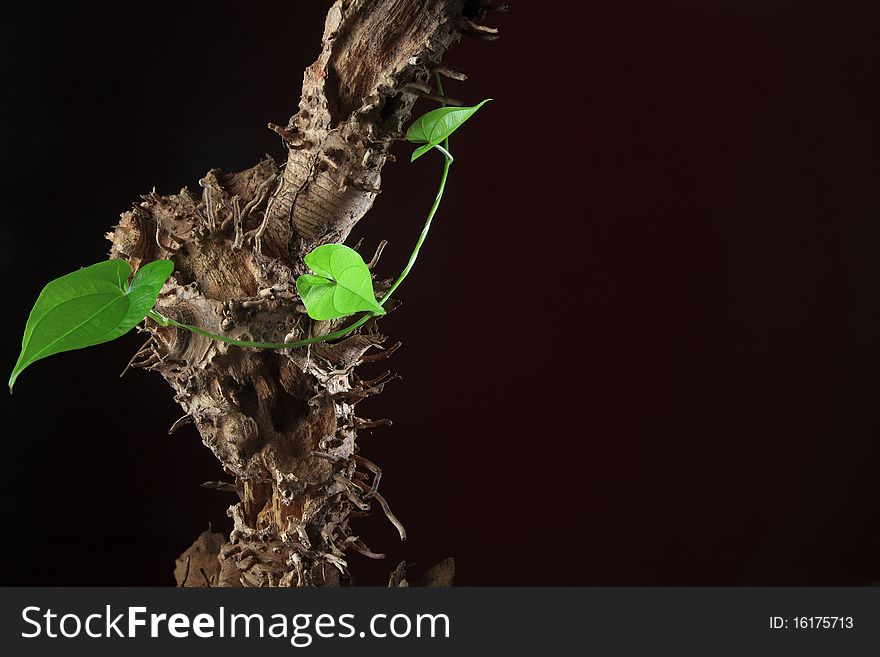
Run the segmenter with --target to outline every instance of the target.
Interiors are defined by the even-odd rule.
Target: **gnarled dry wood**
[[[271,125],[288,147],[287,163],[280,167],[269,158],[238,174],[212,170],[200,181],[201,192],[161,196],[152,192],[125,214],[111,234],[111,257],[127,259],[135,268],[157,258],[172,258],[176,272],[158,300],[158,310],[168,317],[240,340],[283,342],[341,329],[342,322],[313,322],[304,313],[292,282],[304,269],[301,257],[320,244],[343,241],[374,203],[390,143],[399,138],[412,108],[447,48],[462,34],[494,35],[478,26],[484,4],[465,0],[338,0],[328,11],[319,59],[305,70],[299,110],[284,127]],[[367,510],[375,500],[405,538],[404,529],[378,491],[379,468],[356,455],[356,428],[376,425],[355,417],[354,404],[365,396],[380,393],[383,381],[362,382],[352,371],[385,341],[371,320],[359,333],[339,342],[286,351],[243,349],[170,327],[161,327],[146,321],[151,338],[130,365],[158,371],[171,386],[188,422],[192,421],[234,482],[218,488],[239,493],[239,501],[228,509],[235,528],[221,547],[215,534],[204,533],[177,563],[176,578],[182,586],[334,586],[347,574],[346,550],[353,549],[369,557],[381,557],[362,543],[348,525],[351,509]],[[450,581],[448,567],[430,581]],[[218,557],[209,565],[205,558],[212,550]],[[462,76],[441,66],[444,75]]]

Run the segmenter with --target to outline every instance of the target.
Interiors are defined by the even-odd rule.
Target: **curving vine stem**
[[[151,193],[124,215],[110,235],[111,257],[128,259],[134,269],[160,257],[174,260],[175,270],[156,307],[163,317],[237,340],[275,342],[299,340],[339,330],[347,321],[314,322],[304,312],[293,282],[305,269],[301,258],[318,245],[344,241],[355,224],[369,211],[381,185],[381,174],[391,143],[400,138],[414,102],[421,96],[435,97],[429,86],[434,71],[460,79],[461,75],[441,64],[441,56],[462,34],[494,39],[495,31],[479,24],[490,3],[470,0],[338,0],[328,11],[319,58],[305,72],[299,109],[286,126],[271,125],[288,147],[287,161],[281,167],[268,158],[242,173],[207,172],[197,194],[185,189],[170,197]],[[357,429],[389,423],[357,417],[357,402],[381,392],[387,377],[364,381],[355,373],[358,365],[390,357],[398,345],[387,346],[374,317],[346,339],[283,351],[245,349],[147,320],[149,339],[130,365],[155,370],[168,382],[185,414],[171,429],[191,421],[234,482],[207,485],[239,494],[239,501],[228,509],[234,525],[229,537],[205,531],[180,558],[174,575],[181,586],[334,586],[348,573],[347,553],[354,551],[371,558],[383,557],[362,543],[350,525],[352,511],[382,510],[404,539],[406,531],[379,490],[381,469],[357,451]],[[426,584],[451,584],[451,563],[428,574]],[[398,567],[389,584],[406,585],[405,569]]]

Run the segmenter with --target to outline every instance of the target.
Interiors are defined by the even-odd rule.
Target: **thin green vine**
[[[438,190],[433,204],[429,212],[425,223],[409,259],[404,269],[380,301],[380,305],[384,306],[409,273],[414,265],[420,250],[428,234],[432,222],[443,196],[449,171],[454,159],[449,149],[449,140],[448,135],[444,140],[443,146],[435,145],[434,148],[438,149],[444,156],[444,164]],[[439,74],[435,72],[435,81],[439,95],[445,97]],[[446,103],[442,101],[444,108]]]
[[[241,347],[273,349],[279,350],[295,348],[325,341],[337,339],[347,335],[367,322],[374,314],[369,312],[351,325],[343,329],[327,334],[287,343],[279,343],[251,341],[243,341],[212,333],[191,325],[184,324],[162,315],[155,311],[150,311],[148,316],[162,326],[174,326],[216,340]]]

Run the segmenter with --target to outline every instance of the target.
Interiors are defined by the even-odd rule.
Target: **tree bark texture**
[[[318,245],[344,241],[355,224],[368,212],[380,190],[382,168],[389,159],[388,147],[400,137],[416,98],[430,94],[431,78],[445,51],[462,33],[491,39],[493,31],[478,24],[488,6],[467,0],[338,0],[328,11],[319,58],[305,70],[299,110],[285,126],[273,126],[289,150],[282,167],[268,158],[242,173],[207,172],[197,193],[184,189],[170,197],[150,193],[122,217],[110,235],[111,257],[128,259],[134,269],[154,259],[173,259],[176,271],[159,298],[157,310],[172,319],[240,340],[286,342],[336,331],[352,320],[311,321],[298,298],[294,282],[306,270],[301,258]],[[358,365],[387,357],[394,352],[371,319],[360,331],[339,341],[284,351],[240,348],[146,320],[149,338],[131,364],[162,374],[185,414],[178,423],[192,422],[234,482],[212,484],[238,493],[240,501],[228,509],[234,525],[229,538],[206,531],[178,561],[175,574],[179,586],[334,586],[349,572],[345,554],[352,550],[377,558],[350,527],[351,514],[381,509],[405,540],[405,532],[378,489],[380,469],[357,452],[357,430],[378,424],[356,416],[356,402],[382,391],[384,380],[363,381],[354,370]],[[449,584],[453,566],[445,561],[426,576],[426,583]],[[405,585],[405,569],[393,572],[390,585]]]

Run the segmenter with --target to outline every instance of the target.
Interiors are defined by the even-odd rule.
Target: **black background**
[[[878,201],[880,6],[876,2],[595,0],[590,2],[520,2],[486,20],[503,32],[494,44],[466,38],[444,60],[471,76],[446,92],[467,101],[495,98],[452,139],[456,158],[446,199],[416,270],[398,295],[405,305],[381,326],[405,344],[389,363],[401,377],[363,411],[368,417],[392,417],[394,427],[363,433],[361,451],[384,468],[383,491],[411,534],[405,545],[380,515],[356,523],[371,548],[390,554],[385,564],[351,557],[357,583],[380,583],[403,557],[422,570],[450,554],[457,558],[459,585],[864,584],[880,580],[878,395],[880,391],[880,205]],[[129,2],[6,7],[2,25],[2,227],[3,363],[11,370],[29,308],[47,280],[106,257],[104,233],[141,193],[192,188],[209,168],[247,169],[265,152],[284,157],[278,138],[264,127],[295,112],[303,68],[316,59],[327,3]],[[222,474],[192,427],[164,435],[180,413],[160,377],[139,371],[117,378],[141,339],[129,335],[115,343],[51,358],[29,369],[2,403],[2,582],[10,585],[171,585],[173,561],[208,524],[226,532],[228,497],[197,486]],[[440,167],[437,157],[406,164],[408,146],[399,144],[374,209],[355,231],[369,252],[382,237],[390,240],[379,273],[390,277],[402,268],[432,198]]]

